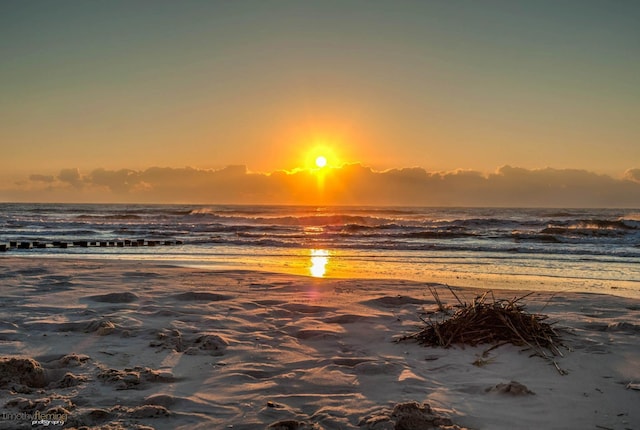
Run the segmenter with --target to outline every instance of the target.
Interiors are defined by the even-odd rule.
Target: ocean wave
[[[630,220],[617,220],[595,219],[583,220],[573,221],[562,224],[550,224],[539,232],[545,234],[567,236],[623,236],[635,233],[640,230],[640,224]]]
[[[562,242],[556,235],[547,233],[532,233],[517,231],[511,232],[511,236],[514,240],[519,241],[530,241],[548,243],[560,243]]]
[[[620,217],[621,220],[634,221],[640,222],[640,212],[630,212]]]
[[[292,240],[296,240],[308,238],[308,235],[301,233],[287,233],[275,235],[265,232],[243,232],[236,232],[237,237],[252,239],[259,239],[267,237],[277,237],[280,239]]]
[[[344,233],[354,233],[374,231],[381,230],[401,230],[409,227],[399,224],[393,223],[382,224],[376,225],[367,225],[351,223],[349,224],[345,224],[340,226],[340,231]]]
[[[178,238],[188,245],[226,247],[236,246],[249,247],[300,248],[324,246],[329,249],[376,250],[387,251],[445,251],[469,253],[484,252],[508,254],[598,255],[637,256],[640,248],[640,212],[636,210],[547,209],[383,208],[325,208],[282,206],[205,206],[183,205],[20,205],[0,204],[0,242],[22,237],[43,240],[58,240],[62,238],[75,238],[148,237]]]
[[[79,215],[75,217],[76,220],[87,221],[100,220],[98,221],[111,220],[138,220],[142,218],[142,216],[135,214],[113,214],[109,215]]]
[[[253,217],[232,215],[223,215],[214,211],[209,211],[201,210],[196,213],[192,213],[191,216],[226,224],[232,224],[248,226],[253,225],[295,226],[317,227],[338,225],[342,226],[347,225],[377,226],[383,224],[388,224],[392,220],[369,216],[335,215],[271,216],[273,217],[257,216]]]
[[[467,243],[442,240],[430,241],[400,240],[396,239],[369,241],[371,240],[354,240],[338,241],[324,238],[314,239],[304,238],[260,237],[212,236],[207,238],[190,239],[186,244],[206,247],[212,245],[220,246],[222,250],[231,247],[252,248],[262,248],[266,247],[296,249],[327,249],[340,250],[394,252],[441,252],[462,253],[469,258],[474,255],[483,256],[491,255],[495,258],[505,258],[509,255],[538,256],[543,259],[552,255],[556,258],[600,260],[605,261],[609,259],[640,259],[640,250],[632,247],[619,248],[615,247],[604,249],[595,246],[590,248],[567,246],[552,246],[539,239],[533,239],[531,247],[525,239],[521,245],[517,242],[487,243]]]
[[[208,246],[214,244],[219,245],[239,247],[254,247],[293,248],[297,248],[301,247],[299,242],[295,241],[280,240],[272,238],[268,238],[264,237],[260,238],[247,238],[243,239],[239,237],[212,236],[208,238],[203,238],[193,239],[188,242],[189,245],[202,246]]]
[[[94,237],[99,237],[104,233],[98,230],[81,229],[79,230],[56,230],[53,232],[49,232],[45,230],[16,230],[8,232],[6,231],[2,234],[4,240],[19,240],[22,238],[32,240],[36,239],[45,241],[52,239],[71,237],[75,238],[85,236]]]
[[[426,231],[410,232],[401,234],[396,236],[401,238],[422,239],[452,239],[468,237],[473,237],[477,235],[469,232],[459,231],[435,231]]]
[[[299,229],[293,228],[287,226],[267,225],[262,226],[260,225],[235,224],[229,225],[227,224],[216,223],[212,224],[208,224],[194,225],[189,228],[189,231],[197,234],[206,233],[248,233],[252,232],[271,233],[279,233],[286,234],[299,231]]]

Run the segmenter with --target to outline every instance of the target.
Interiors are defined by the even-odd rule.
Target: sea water
[[[640,209],[548,209],[480,208],[250,206],[214,205],[0,204],[0,243],[38,241],[49,244],[41,249],[11,249],[0,256],[7,255],[162,261],[173,264],[215,269],[246,269],[320,277],[383,278],[446,283],[452,285],[522,289],[563,289],[575,291],[601,292],[640,297]],[[75,241],[118,241],[139,239],[181,244],[168,246],[128,246],[84,247],[70,245]],[[50,246],[55,241],[70,243],[66,249]]]

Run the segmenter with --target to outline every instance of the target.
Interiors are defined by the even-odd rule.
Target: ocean
[[[142,260],[212,269],[257,270],[319,277],[386,278],[485,288],[507,288],[529,290],[566,290],[640,297],[640,210],[624,209],[425,208],[415,207],[319,207],[297,206],[48,204],[0,204],[0,243],[8,247],[0,256],[49,257]],[[19,243],[33,244],[20,250]]]

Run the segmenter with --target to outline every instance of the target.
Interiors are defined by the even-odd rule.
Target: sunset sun
[[[305,139],[310,144],[304,152],[302,161],[304,168],[319,174],[327,170],[337,168],[341,166],[343,157],[338,148],[345,145],[335,138],[327,137],[314,137]]]
[[[326,157],[322,156],[318,156],[315,160],[315,164],[318,168],[322,168],[326,166],[327,165],[327,161]]]

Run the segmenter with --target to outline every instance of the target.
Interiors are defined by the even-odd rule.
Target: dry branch
[[[421,344],[429,346],[449,347],[456,344],[475,346],[479,344],[494,344],[487,352],[500,345],[508,343],[518,346],[523,346],[551,362],[561,374],[564,374],[555,361],[552,356],[562,355],[557,347],[561,345],[560,337],[549,323],[545,322],[548,317],[542,314],[531,314],[525,311],[525,305],[520,301],[529,295],[509,300],[496,300],[492,292],[489,291],[475,298],[470,304],[464,303],[455,295],[461,306],[453,315],[440,321],[421,318],[425,326],[420,331],[403,337],[398,340],[415,340]],[[438,297],[434,295],[439,308],[443,307]],[[493,301],[488,301],[486,297],[491,297]],[[547,354],[545,350],[551,351],[551,355]]]

